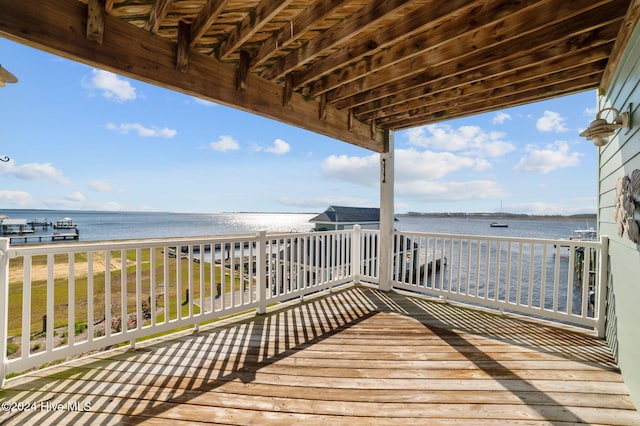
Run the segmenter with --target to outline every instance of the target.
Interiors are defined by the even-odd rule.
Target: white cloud
[[[138,123],[125,123],[118,125],[112,123],[108,123],[106,127],[109,130],[117,131],[122,134],[127,134],[132,131],[137,132],[138,136],[143,137],[152,137],[173,138],[177,134],[176,130],[167,128],[167,127],[162,128],[154,127],[149,128],[142,125]]]
[[[532,145],[527,145],[526,149],[527,153],[513,169],[515,172],[533,172],[548,173],[559,168],[575,167],[579,165],[580,157],[584,154],[577,152],[571,151],[568,143],[561,141],[557,141],[540,149]]]
[[[273,146],[264,149],[265,152],[268,152],[277,155],[282,155],[290,151],[290,145],[284,141],[280,139],[276,139]]]
[[[194,97],[195,103],[207,107],[211,107],[219,105],[217,103],[206,100],[200,98]]]
[[[493,124],[502,124],[507,120],[511,120],[511,116],[509,114],[502,112],[498,112],[494,117],[492,121]]]
[[[583,113],[584,116],[588,117],[593,120],[595,118],[598,111],[597,107],[593,106],[595,107],[586,107]]]
[[[96,192],[117,192],[116,188],[113,187],[110,183],[99,180],[91,180],[88,185],[90,189]]]
[[[92,89],[96,89],[101,91],[103,96],[107,99],[119,102],[131,101],[137,99],[136,89],[126,80],[113,73],[106,71],[93,68],[91,81],[88,87]]]
[[[591,198],[571,199],[561,202],[554,202],[534,201],[527,203],[514,204],[509,206],[509,211],[516,213],[523,213],[539,215],[548,215],[557,214],[566,215],[590,213],[595,213],[597,206],[597,201],[596,197],[589,197]]]
[[[545,110],[542,117],[538,118],[536,122],[536,127],[539,131],[544,132],[562,132],[567,130],[564,124],[564,119],[559,113],[551,111]]]
[[[398,195],[410,198],[416,198],[422,201],[453,201],[502,198],[509,195],[495,181],[489,180],[475,180],[463,182],[443,182],[435,181],[417,180],[412,182],[400,183],[397,184],[395,190]]]
[[[73,192],[65,197],[65,200],[72,202],[79,203],[85,202],[85,198],[83,194],[79,192]]]
[[[514,150],[515,148],[512,144],[504,140],[505,132],[487,132],[483,130],[478,126],[462,126],[456,129],[448,125],[440,124],[435,124],[415,128],[407,131],[407,135],[409,139],[409,144],[421,147],[428,147],[440,151],[448,151],[446,152],[458,151],[471,156],[481,156],[498,157]]]
[[[377,199],[373,202],[363,197],[355,197],[335,195],[328,195],[330,196],[306,197],[283,197],[277,200],[278,202],[286,206],[292,206],[310,210],[311,211],[322,211],[329,205],[354,206],[362,207],[363,206],[376,206]]]
[[[499,198],[507,195],[493,180],[472,179],[468,181],[454,182],[444,182],[439,180],[452,173],[467,170],[483,171],[491,166],[485,159],[466,157],[447,152],[419,151],[412,149],[396,149],[395,154],[395,185],[397,194],[410,198],[418,198],[422,200],[453,200]],[[349,156],[343,155],[339,156],[333,155],[325,159],[321,168],[322,174],[327,178],[369,187],[377,187],[379,183],[379,154],[374,154],[365,157]]]
[[[485,160],[481,158],[473,158],[457,155],[447,152],[437,152],[427,151],[419,152],[414,149],[398,149],[395,153],[395,159],[396,163],[395,172],[396,181],[406,181],[414,179],[436,179],[441,178],[450,173],[466,168],[478,170],[484,170],[490,168],[490,164]]]
[[[369,187],[373,187],[379,184],[379,154],[373,154],[365,157],[341,155],[331,155],[324,160],[321,166],[321,171],[324,176],[331,179],[354,183]]]
[[[16,191],[0,190],[0,204],[5,206],[26,207],[30,206],[33,200],[30,194],[26,192],[22,191]]]
[[[213,150],[223,152],[234,150],[239,150],[240,148],[238,142],[234,140],[231,136],[225,135],[221,135],[218,140],[219,141],[209,143],[209,147]]]
[[[49,163],[44,163],[40,164],[36,163],[29,163],[21,165],[16,165],[14,160],[12,160],[6,163],[0,163],[0,175],[11,175],[20,179],[32,181],[50,181],[56,183],[65,185],[71,183],[68,179],[64,177],[62,172]]]

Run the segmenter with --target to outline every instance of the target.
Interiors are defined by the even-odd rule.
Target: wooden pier
[[[68,233],[58,233],[38,235],[28,234],[30,235],[17,235],[9,237],[10,243],[19,242],[27,243],[36,241],[40,242],[45,241],[70,240],[79,240],[79,233],[76,229],[76,232]]]

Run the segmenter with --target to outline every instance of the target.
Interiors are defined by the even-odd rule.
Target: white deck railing
[[[541,318],[591,327],[601,332],[604,319],[604,287],[599,284],[605,281],[607,239],[602,237],[600,241],[578,241],[458,235],[454,234],[398,233],[394,235],[396,247],[411,247],[411,254],[397,252],[394,256],[394,287],[450,300],[454,300],[509,312],[525,314]]]
[[[0,239],[0,355],[0,381],[10,374],[91,351],[120,344],[134,345],[137,339],[217,320],[236,313],[254,310],[263,313],[269,304],[290,300],[352,282],[379,283],[379,232],[357,228],[353,230],[327,232],[238,235],[213,237],[9,246],[9,239]],[[583,243],[561,241],[395,232],[392,285],[396,288],[462,302],[603,329],[603,261],[606,257],[606,241]],[[590,291],[595,293],[595,304],[590,304]],[[576,270],[580,263],[589,267]]]

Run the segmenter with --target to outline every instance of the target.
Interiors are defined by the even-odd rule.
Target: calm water
[[[96,241],[147,238],[181,237],[252,233],[262,230],[269,232],[303,232],[310,231],[314,225],[308,222],[317,213],[307,214],[283,213],[226,213],[204,214],[149,212],[120,212],[45,210],[0,210],[0,215],[5,215],[11,218],[46,219],[53,222],[64,217],[71,217],[80,230],[80,241]],[[506,220],[509,228],[492,228],[488,225],[494,220],[486,219],[461,219],[413,217],[399,216],[395,226],[399,231],[420,232],[453,233],[471,235],[489,235],[540,238],[567,238],[577,229],[596,225],[582,221],[528,220]],[[38,232],[52,234],[52,230]]]
[[[269,213],[230,213],[200,214],[145,212],[108,212],[41,210],[0,210],[0,214],[11,218],[44,219],[53,222],[65,217],[73,219],[80,231],[80,241],[93,241],[173,237],[183,237],[253,233],[263,230],[270,232],[308,232],[314,226],[308,221],[317,214]],[[567,238],[572,235],[574,230],[596,225],[582,221],[537,220],[505,220],[509,228],[490,228],[491,219],[434,218],[399,216],[395,224],[397,230],[411,232],[428,232],[470,235],[503,236],[552,239]],[[529,265],[528,253],[525,248],[522,274],[527,277],[530,266],[534,268],[535,279],[553,283],[553,270],[555,259],[551,251],[544,261],[547,265],[547,278],[541,278],[542,261],[536,260],[534,265]],[[566,305],[567,286],[566,279],[570,261],[565,253],[560,266],[560,275],[565,283],[559,290],[561,297],[559,306],[562,310]],[[445,272],[445,280],[449,280],[448,271],[457,263],[461,263],[462,277],[467,276],[467,250],[462,250],[462,257],[450,259]],[[458,276],[453,276],[451,282],[452,289],[465,287],[476,280],[476,273],[484,274],[484,269],[477,272],[470,270],[467,284],[458,281]],[[580,284],[576,279],[574,283],[574,310],[581,305]],[[551,307],[553,288],[546,288],[545,307]],[[475,258],[475,250],[487,250],[486,246],[469,248],[471,257]],[[506,267],[505,259],[509,256],[501,247],[501,257],[503,261],[502,270]],[[539,300],[540,292],[537,288],[533,293],[534,304]],[[50,227],[47,231],[39,230],[38,234],[49,235],[55,231]],[[491,262],[496,260],[495,246],[490,252]],[[509,299],[515,301],[515,285],[511,289]],[[494,285],[491,291],[505,292]],[[518,255],[515,245],[510,256]],[[485,292],[482,285],[474,291]],[[437,283],[440,274],[436,273],[434,278]],[[516,279],[515,272],[511,277],[514,284]],[[527,286],[522,293],[527,295]],[[505,270],[500,274],[505,277]]]

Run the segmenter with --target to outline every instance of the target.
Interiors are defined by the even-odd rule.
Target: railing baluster
[[[95,309],[94,288],[94,253],[90,250],[87,254],[87,324],[87,340],[91,342],[94,338]]]
[[[169,294],[170,288],[170,277],[169,266],[170,264],[169,247],[165,245],[164,249],[163,260],[164,258],[163,269],[163,296],[164,322],[165,324],[169,322],[170,318],[170,310],[169,312],[170,298]]]
[[[176,294],[175,298],[176,308],[176,319],[181,321],[182,317],[182,261],[182,246],[178,245],[176,248],[176,258],[175,256],[176,264]]]
[[[558,312],[558,299],[559,295],[560,275],[560,254],[558,248],[556,255],[554,267],[553,295],[552,308],[553,313]]]
[[[505,283],[506,283],[505,288],[504,302],[508,304],[510,301],[511,284],[512,278],[512,268],[511,270],[513,256],[512,247],[512,243],[510,240],[507,245],[507,267]]]
[[[142,294],[142,253],[140,248],[137,248],[135,252],[136,258],[136,269],[135,306],[136,329],[141,328],[143,319],[141,314]]]
[[[73,253],[68,253],[68,295],[67,318],[67,329],[68,345],[73,346],[75,342],[75,272],[75,257]]]
[[[198,297],[200,309],[198,316],[202,316],[206,313],[205,300],[205,284],[206,280],[205,267],[205,252],[206,247],[204,244],[200,244],[199,247],[199,264],[198,262],[199,270],[199,293]]]
[[[112,303],[111,282],[112,284],[111,275],[111,251],[106,249],[104,253],[105,259],[105,290],[105,309],[104,313],[105,319],[105,334],[107,338],[110,338],[112,333],[112,324],[113,320],[112,309]]]
[[[155,248],[150,248],[150,286],[149,307],[151,315],[151,327],[155,327],[157,323],[157,275],[156,271],[157,255]]]
[[[591,264],[592,254],[592,249],[584,246],[584,253],[583,268],[581,278],[581,308],[580,315],[584,316],[588,315],[588,304],[590,285]]]
[[[47,285],[46,308],[46,315],[47,315],[45,336],[46,340],[46,351],[50,353],[53,348],[53,335],[55,318],[54,313],[54,291],[55,281],[54,276],[55,258],[53,254],[47,254]]]
[[[567,273],[566,310],[567,314],[571,315],[573,310],[574,284],[575,268],[579,266],[579,257],[577,254],[576,247],[572,246],[570,251],[570,255],[567,263]]]
[[[28,255],[23,258],[23,295],[22,318],[22,328],[21,345],[23,353],[23,357],[28,356],[30,351],[31,320],[32,298],[32,278],[31,274],[32,266],[32,256]],[[7,308],[4,312],[8,312]],[[3,333],[3,337],[7,335]]]
[[[127,254],[126,250],[121,250],[120,256],[121,268],[121,329],[123,333],[127,332],[129,328],[128,317],[128,300],[127,265]]]

